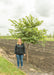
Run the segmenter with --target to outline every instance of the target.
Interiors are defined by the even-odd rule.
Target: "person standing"
[[[25,47],[24,42],[23,44],[21,38],[19,38],[15,46],[14,56],[16,56],[17,60],[17,66],[19,69],[19,61],[21,61],[21,68],[23,68],[23,58],[26,54],[25,51]]]

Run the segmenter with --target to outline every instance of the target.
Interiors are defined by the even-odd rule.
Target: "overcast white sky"
[[[5,35],[10,32],[9,31],[8,29],[11,28],[11,25],[9,21],[7,20],[10,19],[17,19],[25,16],[31,14],[35,17],[38,17],[40,20],[44,20],[44,23],[38,28],[43,29],[44,28],[48,30],[47,34],[51,33],[51,35],[54,31],[54,0],[0,0],[0,33],[3,35]]]

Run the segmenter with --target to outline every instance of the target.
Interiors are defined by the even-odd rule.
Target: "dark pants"
[[[25,55],[17,55],[16,53],[17,60],[17,64],[19,68],[19,59],[21,62],[21,68],[23,65],[23,56]]]

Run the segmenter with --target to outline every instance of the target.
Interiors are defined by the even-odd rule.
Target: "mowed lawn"
[[[16,66],[4,58],[5,57],[0,56],[0,75],[25,75],[25,73],[21,71],[21,70],[16,68]]]

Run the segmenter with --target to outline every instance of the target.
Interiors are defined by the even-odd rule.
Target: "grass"
[[[54,41],[54,38],[46,38],[46,41]]]
[[[15,39],[11,36],[0,36],[0,39]]]
[[[5,57],[0,56],[0,75],[25,75],[25,73],[21,71],[21,70],[16,68],[16,66],[4,58]]]
[[[11,36],[0,36],[0,39],[17,39]],[[54,41],[54,38],[46,38],[46,41]]]
[[[13,39],[13,37],[11,36],[0,36],[0,39]]]

